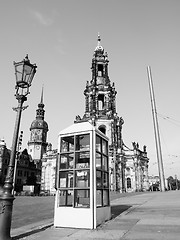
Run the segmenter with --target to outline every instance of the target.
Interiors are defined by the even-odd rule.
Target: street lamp
[[[16,109],[17,113],[12,144],[11,154],[9,163],[6,177],[5,182],[3,187],[3,191],[0,196],[0,239],[3,240],[11,240],[10,233],[12,216],[12,212],[14,196],[12,192],[13,188],[13,179],[15,163],[17,143],[19,132],[20,123],[21,115],[23,108],[23,104],[27,99],[27,97],[26,97],[29,93],[29,88],[31,85],[34,75],[35,75],[37,66],[35,64],[31,64],[29,60],[27,55],[23,61],[19,62],[14,62],[16,81],[16,85],[15,87],[16,91],[15,95],[17,100],[18,100],[18,106]]]

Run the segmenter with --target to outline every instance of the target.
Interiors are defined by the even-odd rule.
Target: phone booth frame
[[[60,132],[58,139],[58,154],[56,170],[56,192],[54,214],[54,226],[57,227],[85,228],[90,229],[94,229],[103,222],[111,218],[110,196],[109,175],[109,159],[108,138],[99,130],[90,123],[88,122],[84,122],[80,123],[76,123]]]

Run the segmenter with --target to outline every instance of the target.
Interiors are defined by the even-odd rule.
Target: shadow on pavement
[[[131,207],[133,206],[130,205],[113,205],[112,207],[111,205],[111,210],[112,218],[110,219],[114,219],[115,218],[122,213],[127,210]]]
[[[129,205],[114,205],[112,206],[111,207],[111,220],[115,218],[119,215],[123,213],[123,212],[127,210],[131,207],[133,206]],[[16,240],[21,239],[30,235],[38,232],[43,231],[51,226],[49,226],[49,225],[47,226],[43,226],[45,227],[40,228],[27,232],[23,234],[17,235],[19,236],[12,237],[12,240]],[[51,227],[53,225],[52,223]]]
[[[50,225],[44,226],[44,227],[29,231],[25,233],[20,234],[17,236],[12,237],[12,240],[24,239],[22,238],[27,237],[30,235],[37,233],[41,231],[43,231],[52,226],[54,225],[52,224],[48,224]]]

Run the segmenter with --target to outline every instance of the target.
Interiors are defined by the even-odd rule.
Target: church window
[[[127,188],[131,188],[131,179],[129,178],[127,178]]]
[[[103,110],[104,108],[104,94],[99,94],[98,97],[98,104],[99,110]]]
[[[101,76],[99,77],[103,76],[103,65],[102,64],[98,64],[98,76]]]
[[[99,126],[99,128],[98,128],[102,133],[106,134],[106,127],[104,126]]]

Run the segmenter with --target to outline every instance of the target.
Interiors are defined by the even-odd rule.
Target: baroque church
[[[148,164],[149,160],[147,156],[146,146],[143,147],[143,151],[139,149],[139,144],[134,142],[131,148],[129,148],[124,144],[122,134],[122,127],[124,123],[123,118],[118,116],[116,109],[116,98],[117,92],[115,88],[115,84],[111,82],[108,73],[108,65],[109,63],[108,56],[101,44],[101,39],[98,35],[98,42],[93,54],[91,70],[92,72],[92,77],[90,81],[87,81],[84,92],[85,100],[85,112],[82,117],[76,116],[74,123],[84,122],[89,121],[101,131],[109,138],[109,150],[110,184],[110,189],[113,191],[126,192],[141,191],[145,191],[149,189],[148,178]],[[43,154],[42,161],[41,189],[54,193],[55,193],[55,173],[57,154],[57,150],[52,150],[52,145],[49,145],[46,152]]]
[[[108,65],[109,61],[107,52],[105,52],[101,44],[101,39],[98,35],[98,42],[93,55],[91,68],[92,72],[92,76],[91,81],[86,82],[86,87],[84,91],[85,99],[85,113],[83,117],[77,116],[75,122],[90,121],[101,131],[109,138],[109,155],[110,177],[111,190],[123,192],[128,191],[146,190],[148,187],[148,160],[147,155],[146,148],[145,145],[143,151],[139,150],[139,145],[134,142],[131,150],[124,144],[122,136],[122,127],[124,123],[123,118],[118,116],[116,109],[116,97],[117,91],[116,91],[114,82],[111,83],[108,73]]]

